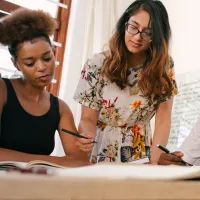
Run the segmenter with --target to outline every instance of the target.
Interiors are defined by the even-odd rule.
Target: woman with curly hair
[[[171,33],[167,12],[164,6],[160,1],[154,0],[136,0],[129,6],[118,21],[114,33],[109,42],[109,50],[92,56],[86,63],[82,71],[80,80],[74,97],[82,106],[81,120],[79,126],[79,132],[89,138],[90,140],[80,139],[77,143],[81,150],[87,152],[92,152],[91,157],[94,162],[106,161],[129,162],[145,157],[149,157],[152,164],[157,164],[161,151],[157,149],[156,144],[166,145],[170,131],[171,119],[171,112],[173,101],[173,97],[177,92],[174,77],[174,68],[172,59],[169,55],[169,45]],[[152,136],[150,126],[150,121],[155,114],[155,130],[152,141]],[[93,148],[93,143],[90,142],[95,139],[97,142]]]
[[[70,166],[79,166],[89,164],[87,155],[79,150],[76,145],[76,138],[67,134],[62,132],[60,128],[65,128],[75,132],[77,131],[75,127],[73,117],[69,107],[62,101],[45,90],[45,87],[49,85],[53,77],[55,66],[55,60],[52,47],[49,36],[53,35],[57,27],[56,21],[48,14],[42,11],[23,9],[19,9],[0,20],[0,44],[7,46],[12,57],[12,61],[17,70],[22,71],[23,77],[16,79],[0,79],[0,120],[1,124],[0,141],[0,161],[12,160],[13,161],[28,162],[32,160],[42,160],[56,163],[61,165]],[[54,148],[54,138],[56,129],[58,130],[66,156],[62,157],[49,156]]]

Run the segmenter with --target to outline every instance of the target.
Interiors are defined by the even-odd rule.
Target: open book
[[[63,169],[67,167],[63,166],[53,163],[45,161],[39,160],[34,160],[27,163],[25,162],[7,161],[0,161],[0,168],[13,168],[26,169],[30,169],[34,167],[38,167],[53,168],[61,168]],[[148,157],[144,157],[144,158],[132,161],[133,162],[129,162],[129,164],[143,164],[149,162],[149,161]]]
[[[53,163],[45,161],[38,160],[34,160],[29,162],[28,163],[24,162],[6,161],[0,161],[0,168],[12,169],[16,168],[21,169],[27,169],[43,167],[46,168],[66,168],[66,167]]]

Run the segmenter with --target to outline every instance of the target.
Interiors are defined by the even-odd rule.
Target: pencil
[[[161,150],[167,154],[171,154],[175,156],[178,156],[176,155],[168,150],[168,149],[158,144],[157,143],[157,147]],[[188,163],[183,160],[181,160],[182,163],[188,165],[192,165]]]
[[[90,139],[77,133],[75,133],[73,132],[62,128],[62,129],[60,130],[64,132],[72,135],[79,138]],[[95,141],[91,142],[94,143],[98,143]]]

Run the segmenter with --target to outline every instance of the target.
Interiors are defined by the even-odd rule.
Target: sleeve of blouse
[[[168,75],[169,78],[172,84],[172,91],[170,95],[160,101],[160,103],[164,102],[170,99],[174,96],[178,94],[178,90],[177,85],[175,78],[174,63],[174,62],[171,56],[170,56],[169,60]]]
[[[178,149],[184,153],[183,160],[184,160],[189,163],[195,165],[200,165],[200,119],[199,119],[193,128],[188,136],[184,141],[180,147],[180,148]]]
[[[90,108],[96,110],[100,110],[102,105],[102,98],[100,93],[100,89],[101,85],[100,86],[99,80],[101,69],[95,62],[99,62],[97,61],[99,60],[95,61],[95,56],[94,56],[90,59],[88,59],[84,66],[82,72],[81,70],[81,74],[78,85],[77,86],[74,97],[74,100],[78,102],[82,105]]]

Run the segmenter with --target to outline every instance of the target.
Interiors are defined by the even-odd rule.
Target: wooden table
[[[17,174],[6,174],[0,173],[0,199],[8,200],[12,200],[16,199],[21,200],[45,200],[49,199],[56,200],[102,200],[151,200],[159,200],[157,199],[167,200],[171,199],[180,200],[186,199],[189,200],[200,199],[200,181],[144,181],[128,180],[130,179],[122,180],[114,180],[98,179],[100,180],[74,178],[65,176],[65,177],[37,175]]]

